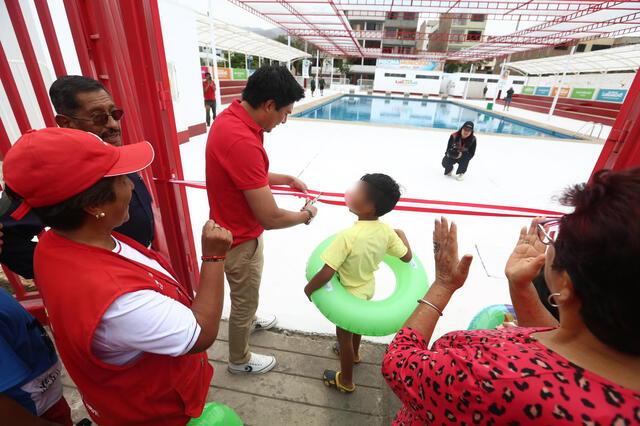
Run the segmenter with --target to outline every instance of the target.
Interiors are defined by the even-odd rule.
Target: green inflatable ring
[[[235,411],[226,405],[218,403],[206,403],[200,417],[191,419],[187,424],[187,426],[244,426],[240,418],[235,412]]]
[[[312,294],[311,298],[313,302],[324,316],[339,327],[354,333],[371,336],[385,336],[397,332],[416,308],[418,299],[424,296],[429,287],[428,280],[423,265],[415,255],[410,263],[404,263],[400,259],[386,255],[382,261],[392,269],[396,278],[396,287],[393,293],[385,299],[368,301],[356,297],[349,293],[340,283],[336,274],[330,282]],[[331,236],[322,242],[312,253],[307,264],[306,276],[309,281],[324,265],[320,256],[335,237]]]
[[[509,304],[498,304],[485,307],[479,313],[474,316],[469,325],[468,330],[472,330],[487,329],[492,330],[506,322],[513,322],[515,319],[515,312],[513,306]]]

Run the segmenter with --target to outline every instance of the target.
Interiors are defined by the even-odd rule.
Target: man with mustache
[[[59,127],[77,129],[92,133],[111,145],[122,146],[120,121],[125,113],[116,106],[109,92],[99,81],[83,76],[69,75],[58,78],[50,87],[49,94],[56,113],[55,120]],[[14,203],[0,218],[0,222],[4,225],[4,249],[0,257],[0,262],[10,269],[26,278],[33,278],[33,255],[36,243],[31,240],[43,230],[42,224],[32,211],[18,222],[9,216],[19,205]],[[150,247],[154,239],[154,220],[151,206],[152,198],[141,177],[136,172],[128,175],[134,185],[129,211],[130,220],[114,230],[135,240],[146,247]]]

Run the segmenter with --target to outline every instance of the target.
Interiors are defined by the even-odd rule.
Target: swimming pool
[[[576,137],[546,129],[515,120],[509,119],[490,112],[461,105],[452,102],[435,100],[405,99],[372,96],[352,95],[345,95],[297,114],[293,117],[317,119],[361,122],[425,127],[458,130],[465,121],[474,121],[476,132],[485,132],[523,136],[545,137],[569,139],[576,139]]]

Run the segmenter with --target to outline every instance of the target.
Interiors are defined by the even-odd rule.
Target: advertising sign
[[[377,66],[385,68],[408,69],[424,71],[428,71],[435,70],[438,64],[435,62],[423,60],[411,60],[389,59],[377,59]]]
[[[551,91],[551,88],[549,87],[537,87],[534,94],[540,96],[549,96]]]
[[[229,68],[223,68],[219,67],[218,70],[218,78],[221,80],[231,80],[231,69]]]
[[[399,80],[395,80],[395,84],[402,86],[416,86],[418,85],[418,81],[417,80],[407,79],[397,79]]]
[[[595,92],[595,88],[574,88],[571,93],[570,97],[574,99],[583,99],[588,100],[593,98]]]
[[[309,78],[309,70],[311,65],[311,61],[307,59],[304,59],[302,63],[302,77],[305,78]]]
[[[535,87],[533,86],[523,86],[521,93],[524,94],[529,95],[533,95],[535,90]]]
[[[245,80],[248,78],[248,74],[246,69],[234,69],[236,68],[232,69],[233,75],[233,80]]]
[[[564,87],[560,89],[559,97],[567,97],[569,96],[570,88],[566,87]],[[558,87],[554,87],[551,93],[551,96],[555,97],[558,91]]]
[[[617,89],[600,89],[597,96],[596,100],[600,101],[615,102],[622,102],[626,96],[627,90]]]

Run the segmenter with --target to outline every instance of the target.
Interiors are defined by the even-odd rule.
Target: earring
[[[98,219],[98,220],[105,217],[107,215],[103,212],[99,212],[101,213],[95,215],[96,219]]]
[[[554,297],[562,295],[559,293],[553,293],[548,296],[548,302],[550,306],[554,307],[558,307],[560,304],[555,303],[555,301]]]

